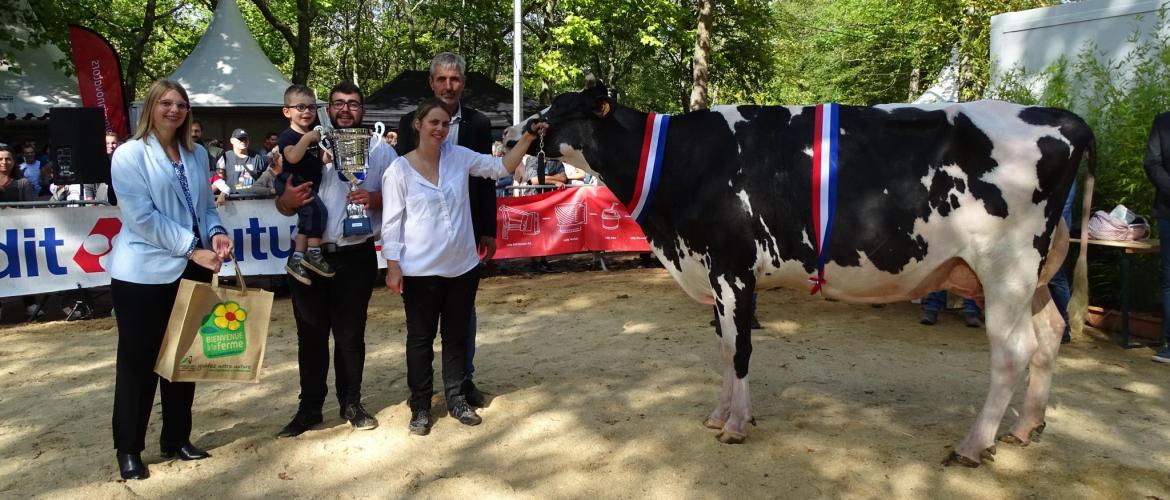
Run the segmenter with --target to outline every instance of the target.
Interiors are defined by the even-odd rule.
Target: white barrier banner
[[[56,208],[0,208],[0,297],[15,296],[108,285],[110,281],[105,265],[114,238],[121,227],[118,207],[100,206]],[[277,212],[272,199],[232,200],[219,210],[223,224],[235,242],[235,259],[240,262],[242,273],[248,275],[284,275],[284,264],[292,249],[292,233],[295,228],[295,217],[286,217]],[[386,265],[379,255],[379,267]]]

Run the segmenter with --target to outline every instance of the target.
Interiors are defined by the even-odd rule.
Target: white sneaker
[[[1164,348],[1152,357],[1152,361],[1163,363],[1170,363],[1170,347]]]

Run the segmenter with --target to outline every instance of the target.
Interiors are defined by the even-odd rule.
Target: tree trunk
[[[908,86],[908,97],[907,102],[911,102],[918,98],[921,94],[921,77],[922,69],[919,67],[913,67],[910,72]]]
[[[297,30],[295,34],[290,27],[274,15],[269,6],[267,0],[252,0],[263,16],[274,29],[278,31],[289,45],[294,56],[292,83],[307,84],[311,66],[311,56],[310,52],[311,38],[310,26],[316,14],[313,10],[311,0],[297,0]]]
[[[357,9],[355,13],[354,26],[354,37],[352,79],[352,83],[361,87],[359,80],[359,73],[360,59],[364,53],[361,49],[362,33],[362,20],[365,14],[365,9],[364,0],[357,1]]]
[[[294,60],[292,79],[293,83],[307,84],[311,67],[311,37],[310,26],[314,17],[311,0],[297,0],[297,44],[293,46]]]
[[[693,59],[693,84],[690,97],[689,107],[691,111],[707,108],[709,104],[708,84],[709,80],[709,60],[711,48],[711,33],[713,21],[713,0],[699,0],[699,5],[697,34]]]
[[[153,31],[153,26],[156,19],[156,0],[146,0],[143,24],[136,37],[127,61],[126,77],[123,86],[123,94],[126,102],[133,102],[136,96],[136,91],[139,75],[143,67],[143,56],[147,42]]]

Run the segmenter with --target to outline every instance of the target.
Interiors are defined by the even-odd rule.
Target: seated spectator
[[[212,193],[215,197],[218,206],[222,206],[226,196],[233,191],[224,178],[224,169],[221,167],[216,169],[215,174],[210,178]]]
[[[593,184],[593,176],[589,174],[584,170],[573,166],[570,164],[564,163],[565,174],[568,180],[568,183],[572,185],[589,185]]]
[[[271,196],[276,194],[275,186],[276,178],[283,172],[283,159],[278,146],[275,146],[269,151],[268,156],[270,162],[268,167],[252,185],[251,192],[260,195]]]
[[[947,292],[940,290],[929,294],[922,302],[923,310],[920,323],[924,325],[933,325],[937,323],[939,312],[947,307]],[[977,304],[974,300],[964,298],[963,304],[965,323],[966,327],[977,328],[983,326],[982,321],[980,316],[981,312]]]
[[[556,188],[562,188],[567,183],[568,179],[566,175],[564,165],[560,160],[554,159],[546,159],[544,167],[544,185],[550,185]],[[536,156],[527,156],[522,166],[524,170],[523,174],[524,184],[533,185],[541,185],[538,174],[538,162]],[[525,190],[525,194],[533,194],[544,191],[533,189],[531,190]]]
[[[50,199],[53,201],[91,201],[95,199],[97,186],[96,184],[56,184],[50,184]]]
[[[234,191],[239,192],[249,189],[253,183],[262,173],[265,168],[262,158],[259,154],[249,149],[249,140],[248,133],[243,128],[237,128],[232,133],[230,140],[232,149],[224,151],[217,161],[216,171],[223,170],[223,176],[225,181]]]
[[[116,205],[116,196],[112,196],[113,192],[109,187],[109,183],[98,183],[95,187],[94,200],[103,201]],[[114,152],[121,143],[116,133],[108,130],[105,134],[105,150],[108,158],[112,158]]]
[[[0,203],[9,202],[17,202],[36,201],[31,181],[20,176],[16,166],[16,152],[6,146],[0,149]],[[26,311],[28,321],[34,320],[44,315],[36,301],[36,296],[22,296],[22,298]]]
[[[269,168],[272,162],[270,152],[277,146],[278,138],[278,133],[271,131],[265,132],[264,141],[260,148],[259,154],[261,158],[264,169]]]
[[[204,146],[208,154],[209,165],[208,169],[213,170],[217,159],[222,153],[222,149],[218,147],[218,141],[213,145],[210,139],[206,140],[203,137],[203,131],[201,123],[198,119],[193,119],[191,126],[191,132],[194,142]]]
[[[0,149],[0,202],[13,202],[34,201],[36,196],[32,183],[27,179],[22,177],[16,167],[16,153],[10,148],[6,146]]]
[[[383,138],[386,143],[391,146],[396,146],[398,141],[398,135],[397,131],[393,129],[388,129],[384,134]],[[493,152],[494,155],[494,149]]]
[[[56,174],[55,169],[52,163],[45,163],[47,164],[42,164],[39,170],[40,176],[40,190],[37,197],[40,200],[50,200],[53,194],[51,190],[52,182]]]
[[[42,190],[42,186],[41,182],[42,178],[41,170],[43,165],[41,161],[36,158],[34,143],[28,142],[22,148],[22,163],[18,166],[22,176],[30,182],[35,196],[39,196]],[[43,187],[47,188],[47,184]]]
[[[119,144],[119,140],[117,134],[112,131],[106,131],[104,139],[105,149],[107,157],[112,157],[113,153]]]

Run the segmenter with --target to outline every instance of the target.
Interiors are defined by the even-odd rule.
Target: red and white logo
[[[80,268],[87,273],[95,273],[106,272],[99,259],[111,253],[112,248],[112,240],[120,230],[122,224],[118,218],[109,217],[98,219],[91,231],[73,257]]]

